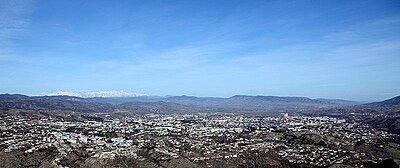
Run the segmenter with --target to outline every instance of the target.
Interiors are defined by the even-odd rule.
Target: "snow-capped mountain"
[[[120,91],[96,91],[98,92],[92,91],[80,91],[76,92],[62,91],[64,92],[59,92],[48,94],[46,95],[49,96],[72,96],[85,98],[98,97],[137,97],[148,96],[150,95],[138,93],[131,93]]]

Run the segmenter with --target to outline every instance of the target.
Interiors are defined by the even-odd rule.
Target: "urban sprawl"
[[[149,151],[157,155],[157,160],[169,160],[183,157],[195,163],[209,167],[215,166],[211,160],[240,158],[250,154],[254,156],[263,155],[290,163],[318,166],[325,166],[335,164],[345,164],[358,167],[361,160],[378,161],[385,158],[376,158],[365,153],[353,150],[353,146],[359,144],[374,144],[378,147],[388,146],[399,149],[399,145],[395,143],[385,144],[386,140],[394,139],[396,135],[374,129],[362,124],[325,116],[320,117],[283,114],[275,117],[265,117],[247,116],[235,114],[215,113],[198,113],[194,114],[148,114],[120,117],[114,117],[104,114],[90,114],[84,117],[88,120],[76,121],[67,121],[61,118],[49,117],[37,117],[18,115],[5,115],[0,118],[0,145],[3,152],[22,151],[26,153],[30,153],[49,148],[56,148],[57,153],[53,163],[61,165],[61,161],[71,152],[77,150],[83,150],[92,158],[110,159],[129,158],[140,160],[149,159]],[[243,165],[247,161],[242,159]]]

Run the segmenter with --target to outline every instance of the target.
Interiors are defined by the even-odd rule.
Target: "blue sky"
[[[152,0],[146,1],[58,1],[0,0],[0,93],[44,94],[60,91],[95,91],[118,90],[158,95],[186,95],[227,97],[237,94],[320,97],[337,98],[366,101],[383,100],[400,94],[400,1],[396,0],[312,1],[237,1],[233,0],[225,1]]]

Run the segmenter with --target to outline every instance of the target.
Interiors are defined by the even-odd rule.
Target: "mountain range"
[[[313,99],[305,97],[289,97],[236,95],[228,98],[210,97],[180,96],[168,96],[164,97],[150,96],[120,97],[93,97],[85,98],[73,96],[29,96],[17,94],[0,94],[0,113],[17,110],[40,111],[46,111],[46,113],[57,112],[111,113],[124,115],[129,114],[158,113],[185,113],[208,112],[219,112],[236,113],[267,116],[280,114],[284,112],[291,113],[298,113],[306,115],[332,116],[362,122],[377,128],[385,130],[393,133],[400,134],[400,96],[383,101],[363,104],[358,102],[334,99]]]
[[[150,95],[138,93],[132,93],[121,91],[80,91],[76,92],[64,91],[63,92],[59,92],[47,94],[46,96],[70,96],[86,98],[95,97],[139,97],[148,96]]]
[[[0,109],[14,109],[37,110],[60,110],[82,112],[111,112],[114,110],[113,107],[107,104],[103,104],[89,101],[83,98],[78,97],[66,96],[29,96],[17,94],[2,94],[0,97]]]
[[[251,113],[254,112],[263,114],[289,112],[297,112],[304,113],[309,111],[314,112],[322,111],[322,113],[334,113],[338,111],[343,111],[344,113],[365,112],[390,112],[400,108],[400,96],[379,102],[368,103],[364,104],[358,102],[336,99],[313,99],[305,97],[290,97],[268,96],[260,96],[238,95],[226,98],[214,97],[176,96],[167,96],[163,97],[151,96],[113,97],[91,97],[87,98],[72,96],[29,96],[18,94],[0,94],[0,109],[16,109],[39,110],[61,110],[81,112],[110,112],[121,111],[134,113],[138,112],[142,113],[151,112],[169,113],[174,112],[247,112]]]
[[[212,112],[246,112],[269,113],[294,112],[304,112],[309,110],[326,109],[337,107],[343,107],[361,104],[357,102],[333,99],[313,99],[305,97],[289,97],[267,96],[259,96],[237,95],[228,98],[210,97],[180,96],[158,97],[152,96],[112,97],[93,97],[85,98],[73,96],[30,96],[14,94],[2,94],[0,97],[0,108],[5,109],[19,109],[40,110],[44,109],[55,110],[65,110],[81,112],[111,112],[115,111],[136,112]]]

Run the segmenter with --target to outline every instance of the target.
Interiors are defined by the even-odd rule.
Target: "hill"
[[[400,105],[400,96],[395,96],[397,97],[394,97],[390,99],[378,102],[376,102],[365,104],[365,106],[381,107],[399,107]]]
[[[304,97],[289,97],[267,96],[256,96],[238,95],[227,98],[209,97],[181,96],[159,97],[152,96],[124,97],[102,97],[84,98],[72,96],[29,96],[13,94],[4,94],[0,96],[0,108],[5,109],[16,109],[39,110],[47,109],[48,110],[66,110],[80,112],[112,112],[116,111],[141,112],[163,112],[167,113],[174,112],[228,112],[259,113],[264,114],[286,112],[304,112],[312,110],[326,109],[336,107],[341,107],[357,103],[352,101],[325,99],[312,99]]]
[[[111,105],[91,102],[85,99],[77,97],[67,96],[35,96],[31,97],[23,95],[6,94],[2,94],[0,97],[0,108],[4,110],[9,109],[15,109],[38,110],[61,110],[81,112],[111,112],[115,109]]]
[[[329,108],[329,109],[313,111],[312,115],[325,115],[337,117],[341,117],[362,122],[377,128],[393,133],[400,134],[400,95],[386,100],[375,102],[358,105],[342,107]]]

